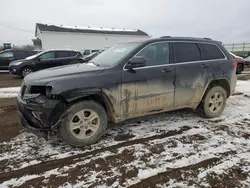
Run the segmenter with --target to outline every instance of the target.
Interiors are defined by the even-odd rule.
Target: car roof
[[[217,43],[221,43],[218,41],[216,41],[209,38],[204,38],[188,37],[177,37],[163,36],[163,37],[152,39],[147,40],[147,42],[151,42],[166,41],[183,41],[198,42],[204,42]]]
[[[50,49],[48,50],[44,50],[44,52],[53,51],[70,51],[73,52],[71,51],[76,52],[80,52],[80,51],[72,49]]]

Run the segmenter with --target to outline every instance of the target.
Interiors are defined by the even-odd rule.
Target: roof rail
[[[171,38],[171,36],[161,36],[163,37],[159,37],[162,38]]]
[[[213,40],[210,38],[205,38],[207,37],[203,38],[207,40]]]

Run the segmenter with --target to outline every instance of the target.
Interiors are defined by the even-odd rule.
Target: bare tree
[[[35,46],[31,45],[22,45],[24,46],[19,46],[17,47],[16,45],[15,49],[24,50],[30,51],[35,50]]]

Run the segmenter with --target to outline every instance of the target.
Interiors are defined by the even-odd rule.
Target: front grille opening
[[[30,90],[30,94],[39,94],[46,95],[46,91],[45,86],[32,86]]]

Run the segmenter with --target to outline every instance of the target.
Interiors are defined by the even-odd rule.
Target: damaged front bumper
[[[44,99],[44,96],[39,96],[35,99],[29,100],[25,100],[21,97],[20,93],[17,98],[18,102],[18,113],[20,117],[23,127],[27,129],[28,131],[33,133],[39,136],[45,137],[46,139],[49,132],[57,129],[61,122],[62,116],[66,108],[65,104],[59,100]],[[41,104],[41,100],[43,101]]]

